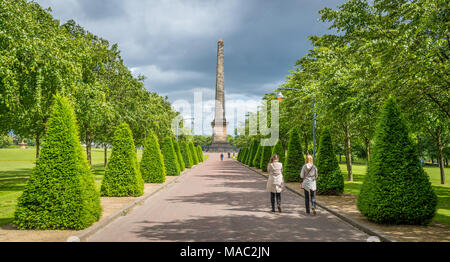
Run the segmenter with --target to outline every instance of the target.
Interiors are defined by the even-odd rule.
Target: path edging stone
[[[146,200],[160,191],[164,189],[170,185],[174,183],[182,177],[189,173],[190,171],[195,169],[199,165],[196,165],[191,168],[184,171],[181,174],[171,181],[163,184],[153,190],[142,196],[137,198],[136,200],[129,204],[125,206],[111,215],[98,222],[94,225],[85,229],[80,233],[76,235],[82,242],[86,241],[88,237],[92,236],[94,234],[112,222],[119,217],[125,215],[129,212],[136,206],[142,204]]]
[[[331,213],[343,221],[364,232],[372,236],[377,236],[381,241],[386,242],[396,242],[396,241],[380,232],[374,229],[370,228],[370,227],[355,220],[346,215],[343,214],[331,208],[327,207],[323,204],[320,202],[316,201],[317,206],[318,206],[327,211]],[[237,162],[243,166],[256,173],[266,178],[268,177],[263,173],[248,166],[238,161],[235,162]],[[290,191],[298,195],[303,198],[305,197],[300,193],[296,191],[292,188],[290,186],[286,185],[285,187]]]

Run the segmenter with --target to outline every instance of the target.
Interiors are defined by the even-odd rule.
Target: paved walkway
[[[275,242],[286,241],[367,241],[368,235],[354,228],[326,211],[319,209],[317,217],[305,214],[304,199],[289,191],[282,192],[282,201],[283,213],[270,213],[270,194],[265,192],[266,184],[266,179],[243,166],[234,160],[226,159],[221,163],[218,154],[211,154],[208,160],[160,192],[146,200],[141,206],[137,206],[128,214],[119,218],[89,238],[88,241],[193,241],[204,242],[253,241],[258,242],[271,241]]]

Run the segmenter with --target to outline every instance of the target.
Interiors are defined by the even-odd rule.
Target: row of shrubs
[[[138,163],[132,132],[127,124],[123,123],[116,128],[112,144],[112,154],[106,168],[100,192],[96,189],[94,179],[80,143],[75,115],[69,102],[65,97],[56,96],[50,119],[49,119],[40,158],[38,159],[23,193],[19,198],[13,223],[20,229],[72,229],[77,230],[84,229],[100,219],[102,211],[100,203],[100,196],[120,197],[125,196],[141,196],[144,192],[144,183],[164,183],[167,175],[172,176],[178,176],[185,168],[189,168],[203,161],[203,154],[200,146],[194,147],[192,142],[187,143],[183,141],[179,144],[174,138],[166,137],[160,146],[156,135],[151,130],[146,140],[142,160]]]
[[[428,224],[435,215],[437,203],[437,197],[432,187],[428,176],[424,171],[420,163],[416,145],[410,137],[406,123],[394,99],[390,98],[386,103],[381,113],[376,131],[372,154],[364,181],[357,199],[357,209],[371,221],[382,224]],[[301,182],[300,174],[302,167],[305,163],[305,158],[303,154],[298,130],[294,128],[290,133],[287,150],[286,152],[280,142],[274,147],[261,145],[255,138],[248,148],[244,148],[239,152],[237,160],[245,164],[265,171],[272,155],[276,154],[280,156],[280,160],[284,165],[283,175],[286,182]],[[334,151],[330,130],[324,127],[321,135],[315,164],[319,174],[317,181],[317,194],[324,195],[339,195],[343,193],[344,187],[344,178],[341,173],[338,161]]]

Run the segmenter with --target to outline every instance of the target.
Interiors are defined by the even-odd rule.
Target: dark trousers
[[[316,201],[315,194],[316,196],[316,191],[312,191],[311,189],[309,193],[307,190],[304,190],[305,201],[306,213],[310,213],[310,200],[312,205],[312,206],[315,210],[316,206]]]
[[[271,191],[271,201],[272,209],[275,209],[275,198],[276,196],[277,205],[280,206],[281,206],[281,193],[272,193]]]

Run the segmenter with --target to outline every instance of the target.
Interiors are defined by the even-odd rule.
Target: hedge
[[[91,225],[101,217],[102,209],[100,203],[100,196],[95,187],[94,177],[90,170],[78,136],[78,129],[74,112],[67,99],[60,96],[55,96],[54,103],[47,126],[40,155],[22,194],[18,200],[13,222],[20,229],[66,229],[81,230]]]
[[[153,131],[150,131],[148,136],[145,142],[144,149],[140,165],[140,169],[142,177],[145,183],[161,183],[165,182],[166,178],[166,174],[163,155],[162,155],[157,137]]]
[[[325,128],[322,133],[320,139],[319,146],[317,154],[316,164],[318,172],[317,187],[317,194],[324,195],[338,195],[343,193],[344,187],[344,178],[341,172],[337,158],[334,152],[332,143],[331,134],[329,128]]]
[[[182,156],[180,146],[175,137],[172,142],[173,142],[174,147],[177,157],[178,165],[179,163],[180,172],[184,171],[186,167],[185,163]]]
[[[286,157],[285,156],[285,151],[282,144],[282,143],[280,139],[273,149],[272,155],[278,155],[279,157],[279,161],[280,163],[284,163]]]
[[[302,168],[305,163],[305,159],[303,154],[298,131],[295,127],[290,132],[286,157],[284,167],[283,175],[286,182],[301,182],[300,173]]]
[[[186,168],[191,168],[193,165],[193,161],[192,157],[190,153],[189,146],[188,148],[187,142],[183,141],[180,144],[180,148],[184,163]]]
[[[250,154],[247,160],[247,163],[245,163],[249,166],[253,166],[253,161],[255,157],[259,141],[259,140],[255,138],[255,139],[252,140]]]
[[[176,176],[180,175],[180,170],[178,161],[172,141],[173,140],[169,137],[165,137],[163,141],[161,148],[162,154],[163,154],[164,162],[166,170],[166,174],[169,176]]]
[[[140,196],[143,194],[144,184],[138,165],[135,147],[131,130],[127,123],[121,123],[116,129],[114,133],[112,153],[106,168],[104,177],[101,186],[101,195],[104,196],[116,197],[129,196]]]
[[[197,150],[197,154],[199,159],[199,162],[203,162],[204,161],[203,157],[203,153],[202,149],[200,145],[197,145],[196,150]]]
[[[196,165],[199,163],[198,154],[197,154],[194,146],[192,142],[188,142],[190,143],[188,144],[191,155],[193,160],[193,164]]]
[[[262,146],[261,152],[260,169],[261,169],[265,172],[267,172],[267,167],[270,161],[270,159],[272,156],[273,147],[269,146]]]
[[[427,225],[436,213],[437,197],[433,190],[428,176],[424,171],[420,164],[417,147],[410,137],[406,123],[394,99],[390,97],[385,104],[375,133],[374,144],[365,179],[362,185],[357,201],[357,206],[361,213],[371,221],[383,224],[414,224]]]
[[[255,155],[255,156],[253,160],[253,166],[257,168],[260,168],[261,159],[262,151],[262,147],[260,143],[258,143],[257,149]]]

